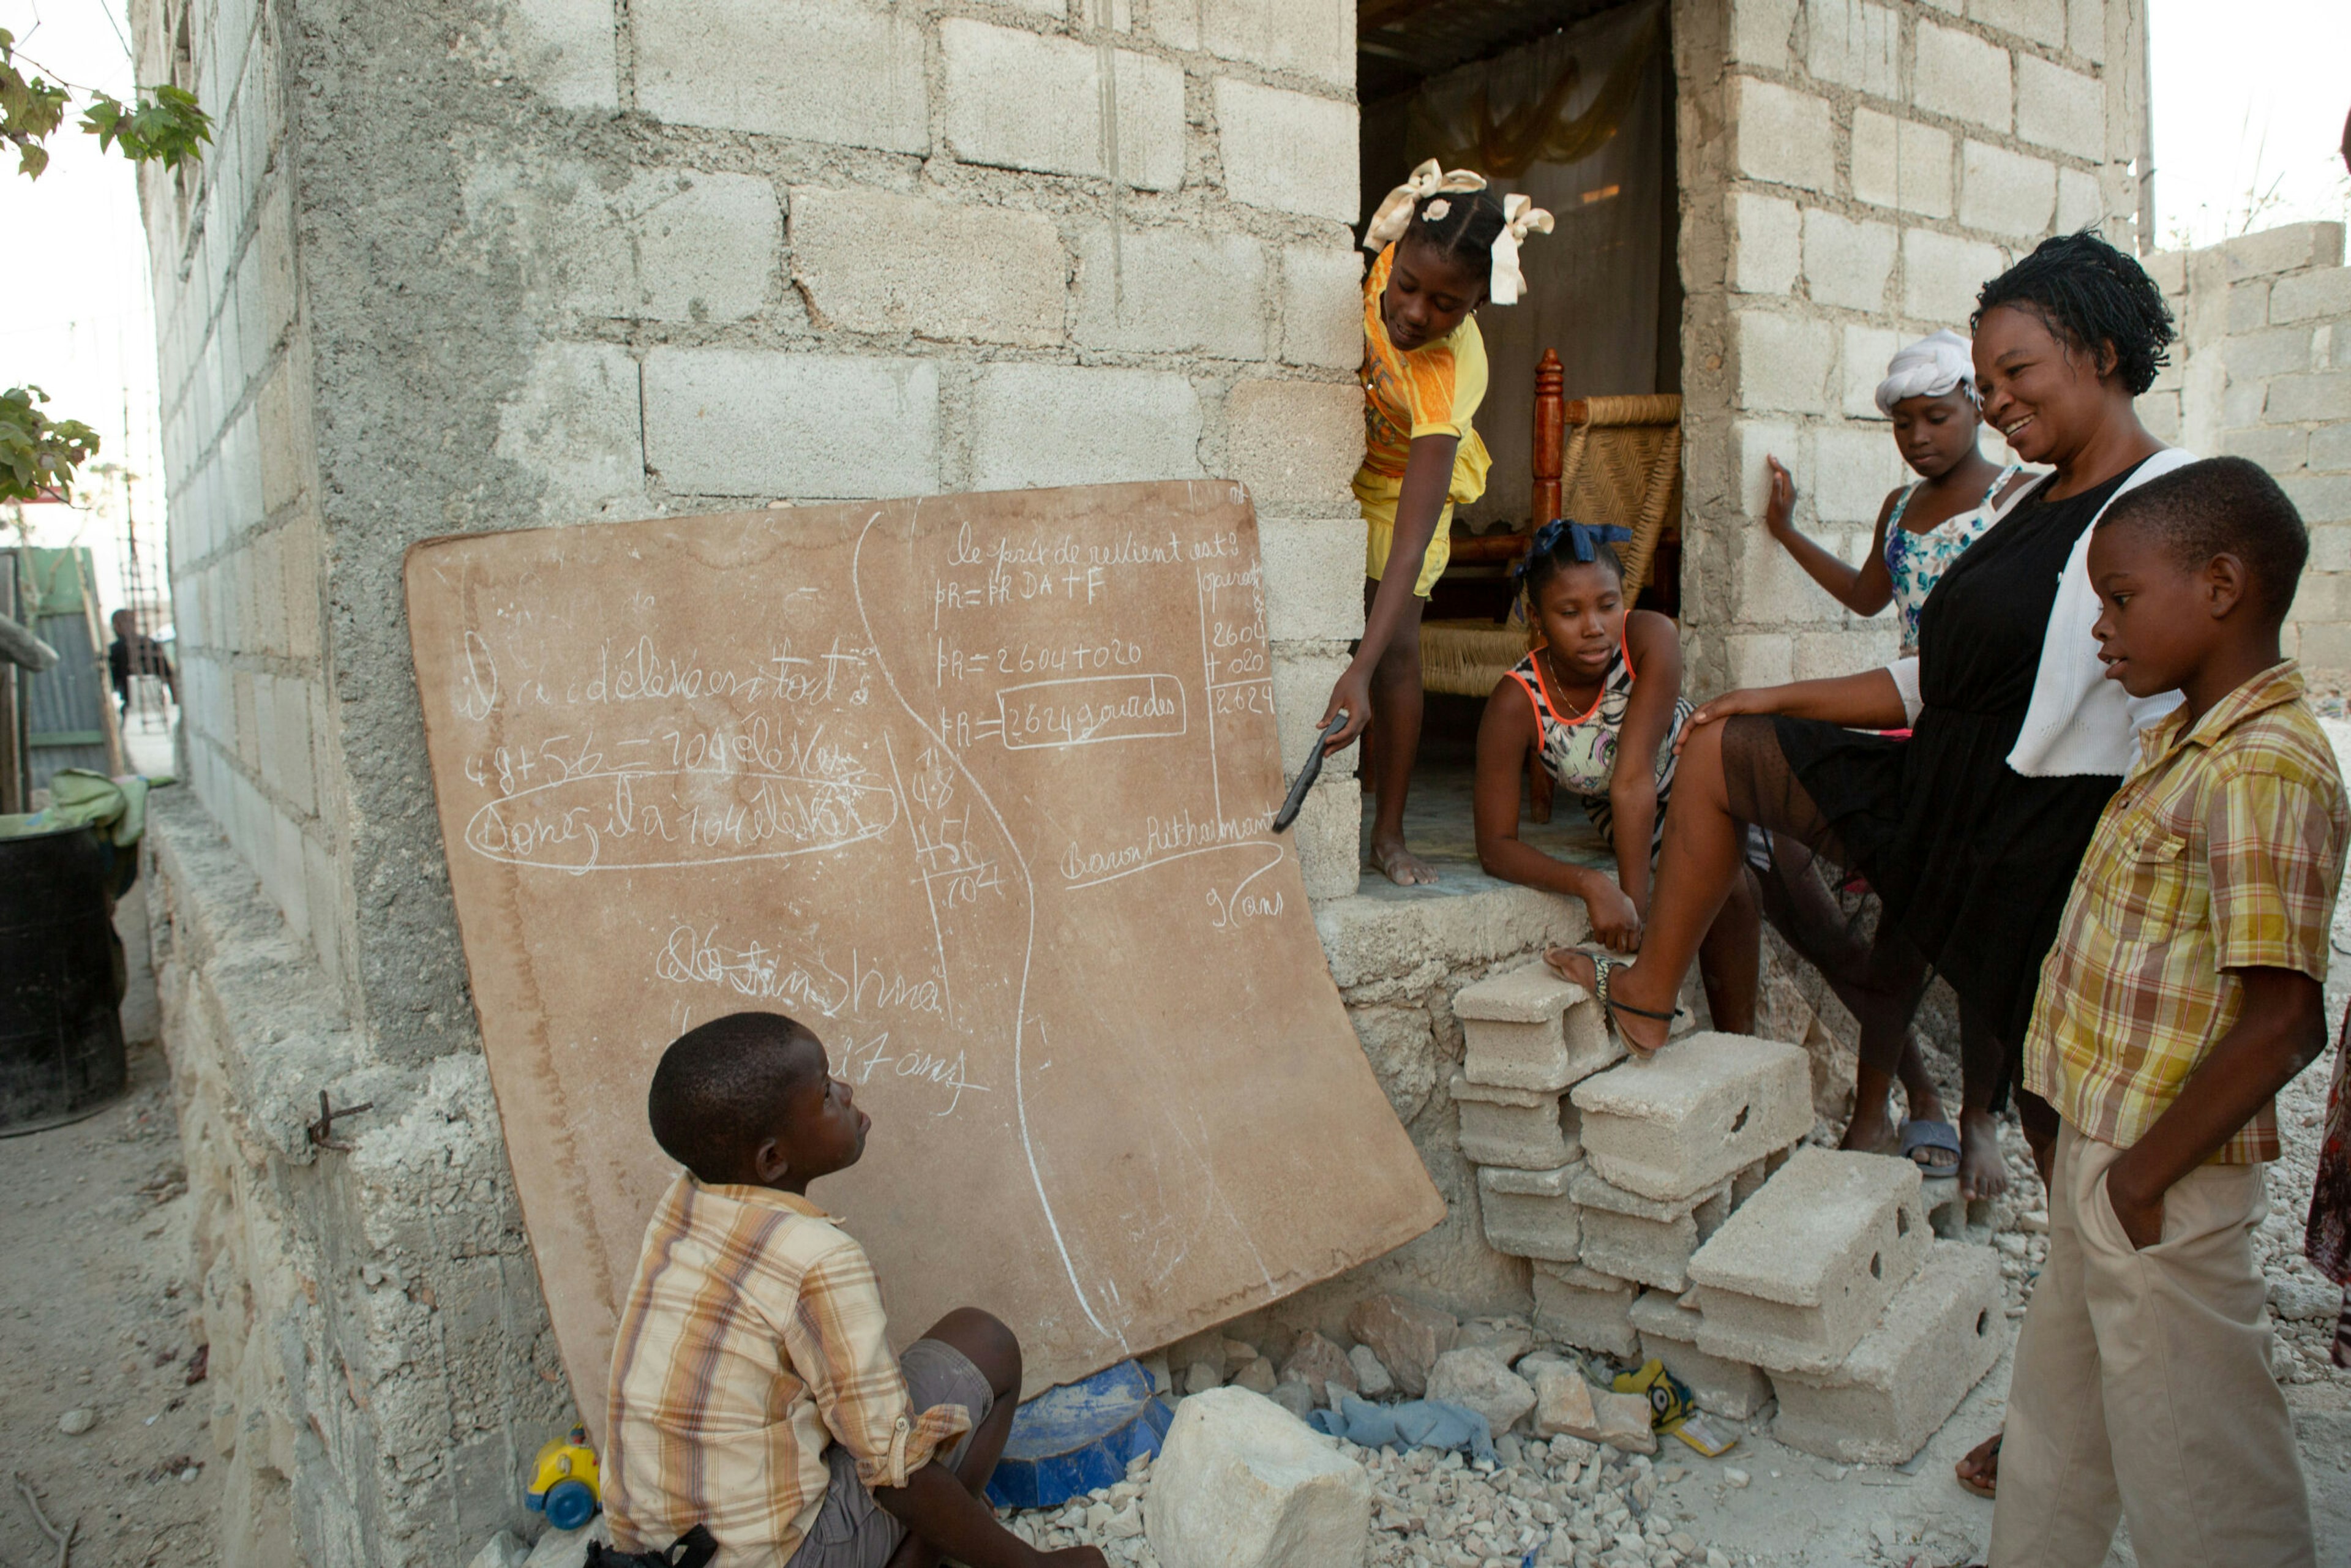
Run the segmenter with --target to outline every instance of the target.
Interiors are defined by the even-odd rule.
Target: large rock
[[[1495,1437],[1502,1435],[1536,1406],[1536,1391],[1496,1353],[1484,1347],[1452,1350],[1438,1357],[1427,1378],[1426,1397],[1466,1406],[1485,1416]]]
[[[1366,1561],[1374,1490],[1365,1469],[1270,1401],[1233,1386],[1186,1398],[1177,1410],[1150,1476],[1144,1508],[1146,1535],[1163,1568],[1357,1568]]]
[[[1545,1357],[1532,1359],[1538,1400],[1533,1428],[1540,1436],[1566,1436],[1591,1442],[1604,1443],[1630,1452],[1655,1453],[1656,1446],[1650,1406],[1646,1397],[1598,1388],[1587,1382],[1577,1368],[1562,1361]]]
[[[530,1549],[508,1531],[502,1530],[483,1544],[470,1563],[467,1568],[523,1568],[530,1554]]]
[[[1319,1333],[1310,1330],[1300,1335],[1280,1372],[1281,1380],[1302,1382],[1309,1386],[1318,1406],[1332,1403],[1330,1388],[1332,1384],[1351,1393],[1359,1391],[1355,1373],[1346,1353]]]
[[[610,1543],[610,1533],[605,1516],[600,1513],[585,1525],[569,1531],[550,1529],[539,1536],[525,1564],[525,1568],[578,1568],[585,1562],[589,1542]]]
[[[1458,1319],[1447,1312],[1413,1303],[1393,1295],[1383,1294],[1361,1301],[1350,1314],[1346,1330],[1357,1342],[1371,1348],[1393,1377],[1398,1389],[1410,1399],[1425,1396],[1428,1373],[1439,1356],[1454,1347],[1458,1330]]]

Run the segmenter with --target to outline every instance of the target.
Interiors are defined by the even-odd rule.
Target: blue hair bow
[[[1598,546],[1631,541],[1632,530],[1617,525],[1589,525],[1561,517],[1548,522],[1535,532],[1530,549],[1515,570],[1514,575],[1524,576],[1534,561],[1554,552],[1564,537],[1579,564],[1593,562]]]

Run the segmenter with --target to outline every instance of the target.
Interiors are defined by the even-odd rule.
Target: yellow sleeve
[[[1445,342],[1408,357],[1412,362],[1407,382],[1415,420],[1409,436],[1449,435],[1465,440],[1471,433],[1473,417],[1485,394],[1489,374],[1480,332],[1473,317],[1466,319]]]

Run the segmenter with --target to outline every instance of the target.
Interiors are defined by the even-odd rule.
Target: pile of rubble
[[[1565,1436],[1541,1442],[1505,1438],[1494,1463],[1421,1448],[1397,1451],[1364,1448],[1315,1434],[1259,1397],[1230,1387],[1186,1399],[1160,1458],[1135,1460],[1123,1481],[1056,1510],[1009,1514],[1007,1524],[1040,1549],[1097,1544],[1113,1563],[1136,1568],[1256,1568],[1259,1564],[1311,1563],[1336,1568],[1517,1568],[1523,1563],[1601,1568],[1729,1568],[1741,1558],[1695,1540],[1662,1494],[1686,1469]]]

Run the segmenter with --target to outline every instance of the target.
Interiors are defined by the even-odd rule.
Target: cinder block
[[[1290,832],[1301,859],[1302,875],[1309,899],[1316,902],[1353,896],[1359,889],[1361,861],[1361,798],[1359,782],[1354,777],[1326,774],[1311,791]]]
[[[1050,347],[1062,340],[1070,265],[1053,220],[1040,214],[923,199],[874,190],[794,187],[791,193],[792,276],[806,290],[811,312],[826,326],[873,333],[910,332],[928,337]]]
[[[1703,1193],[1753,1161],[1802,1137],[1812,1127],[1808,1058],[1798,1046],[1706,1030],[1676,1041],[1650,1060],[1627,1063],[1581,1082],[1572,1092],[1593,1170],[1613,1184],[1648,1197],[1671,1200]]]
[[[1802,217],[1794,202],[1741,190],[1731,196],[1733,240],[1730,283],[1737,292],[1783,295],[1792,293],[1802,268]]]
[[[2254,330],[2231,336],[2223,345],[2223,360],[2231,380],[2240,382],[2313,370],[2313,328],[2308,325],[2292,325]]]
[[[596,517],[616,505],[643,501],[644,487],[643,405],[640,368],[622,344],[544,340],[534,350],[528,379],[497,410],[493,455],[518,465],[541,483],[534,521],[561,524]],[[313,607],[308,623],[314,643],[317,615]]]
[[[1477,1165],[1531,1170],[1553,1170],[1574,1163],[1581,1155],[1580,1118],[1573,1106],[1558,1094],[1479,1086],[1457,1071],[1448,1085],[1459,1116],[1459,1145],[1464,1155]]]
[[[1890,488],[1906,478],[1900,456],[1883,421],[1871,427],[1847,428],[1823,427],[1813,434],[1813,512],[1822,522],[1871,527]]]
[[[2342,266],[2345,254],[2345,225],[2335,221],[2318,221],[2281,225],[2228,240],[2220,248],[2228,277],[2232,281],[2252,277],[2292,273]]]
[[[1581,1006],[1590,995],[1538,963],[1467,987],[1455,997],[1454,1011],[1464,1026],[1466,1043],[1464,1072],[1472,1082],[1496,1087],[1555,1093],[1624,1056],[1624,1049],[1598,1020],[1595,1009]]]
[[[1196,352],[1214,357],[1255,361],[1264,359],[1267,335],[1262,303],[1267,264],[1265,246],[1245,235],[1209,235],[1179,228],[1135,229],[1124,229],[1114,247],[1108,229],[1094,230],[1080,243],[1075,338],[1082,345],[1142,352]]]
[[[1288,363],[1351,370],[1360,365],[1364,354],[1362,285],[1364,274],[1364,254],[1352,248],[1295,245],[1284,248],[1281,258],[1281,357]]]
[[[1222,77],[1215,82],[1213,94],[1226,186],[1232,199],[1242,204],[1353,224],[1361,204],[1357,112],[1353,104]]]
[[[517,74],[549,102],[565,109],[617,110],[616,28],[611,10],[603,5],[583,5],[566,0],[522,0],[505,9],[499,33]],[[239,108],[254,101],[246,97]]]
[[[1892,329],[1848,324],[1843,330],[1842,367],[1844,389],[1843,413],[1846,418],[1877,422],[1882,436],[1886,417],[1876,408],[1875,392],[1894,352],[1902,345],[1903,338]]]
[[[913,16],[850,0],[776,0],[750,6],[727,0],[639,0],[632,6],[638,107],[659,120],[909,152],[927,152],[929,143],[922,26]]]
[[[1259,505],[1293,505],[1332,513],[1353,506],[1349,483],[1363,456],[1363,394],[1355,385],[1343,382],[1259,378],[1237,382],[1226,396],[1227,458],[1218,474],[1242,481]]]
[[[1772,1435],[1782,1443],[1844,1463],[1902,1464],[1919,1451],[1998,1359],[2009,1338],[1999,1258],[1989,1249],[1950,1241],[1936,1241],[1918,1274],[1894,1298],[1880,1322],[1830,1375],[1819,1377],[1776,1372],[1771,1379],[1781,1406]]]
[[[1640,1340],[1628,1316],[1639,1291],[1630,1282],[1604,1274],[1581,1264],[1557,1264],[1537,1260],[1532,1266],[1533,1324],[1539,1334],[1577,1347],[1624,1359],[1636,1354]]]
[[[1093,177],[1106,176],[1100,53],[1092,45],[962,18],[948,18],[938,26],[945,92],[942,117],[944,138],[957,157],[970,162]],[[1123,50],[1114,52],[1120,178],[1130,186],[1163,191],[1180,184],[1183,172],[1183,70],[1173,63]]]
[[[1883,99],[1899,95],[1898,68],[1899,29],[1896,14],[1890,6],[1865,4],[1809,6],[1808,70],[1814,78],[1852,87]]]
[[[1834,178],[1834,135],[1827,99],[1744,76],[1733,80],[1732,128],[1735,140],[1734,164],[1740,173],[1752,179],[1823,192],[1833,189]]]
[[[1364,526],[1357,517],[1293,518],[1259,515],[1259,549],[1264,570],[1268,637],[1275,643],[1296,641],[1346,641],[1360,635],[1364,621],[1363,602]]]
[[[1583,1211],[1581,1260],[1595,1270],[1676,1293],[1687,1289],[1687,1266],[1697,1248],[1717,1229],[1729,1210],[1729,1188],[1727,1181],[1706,1193],[1672,1203],[1655,1201],[1614,1186],[1586,1166],[1578,1167],[1570,1194]]]
[[[2067,16],[2064,5],[2054,0],[1970,0],[1970,14],[1975,21],[2019,35],[2053,47],[2063,47],[2066,42]]]
[[[2351,371],[2283,375],[2268,382],[2266,404],[2259,410],[2273,423],[2339,423],[2351,417]],[[2252,418],[2229,422],[2249,425],[2257,422]]]
[[[1688,1386],[1700,1407],[1730,1419],[1746,1420],[1759,1412],[1772,1397],[1772,1386],[1758,1367],[1708,1354],[1695,1343],[1702,1316],[1689,1298],[1651,1290],[1636,1300],[1627,1315],[1640,1336],[1640,1355],[1659,1360],[1669,1373]]]
[[[1270,662],[1277,741],[1285,780],[1294,779],[1299,763],[1308,754],[1319,733],[1319,722],[1331,690],[1349,663],[1344,648],[1316,646],[1275,648]],[[1345,776],[1353,771],[1353,758],[1345,752],[1325,763],[1323,777]]]
[[[1904,314],[1922,321],[1964,323],[1971,314],[1981,285],[2002,271],[2005,264],[2001,250],[1995,245],[1915,228],[1904,233]]]
[[[1933,1238],[1922,1203],[1917,1166],[1899,1158],[1804,1147],[1699,1249],[1688,1264],[1705,1319],[1699,1343],[1710,1354],[1782,1370],[1824,1374],[1836,1366],[1869,1330],[1885,1305],[1917,1269]]]
[[[1831,406],[1830,386],[1836,349],[1836,329],[1829,322],[1787,312],[1749,308],[1733,311],[1732,325],[1738,360],[1737,394],[1740,407],[1746,411],[1826,413]]]
[[[2012,102],[2011,62],[2009,50],[1970,34],[1922,21],[1917,25],[1914,47],[1913,101],[1922,110],[1972,121],[2003,132],[2011,129]]]
[[[1573,1166],[1541,1172],[1496,1166],[1480,1168],[1479,1175],[1480,1211],[1488,1242],[1504,1254],[1566,1264],[1577,1261],[1581,1222],[1577,1205],[1568,1195]]]
[[[2106,57],[2105,0],[2069,0],[2069,46],[2074,52],[2102,65]]]
[[[540,250],[564,282],[565,305],[585,316],[678,321],[731,321],[752,316],[766,307],[777,287],[782,224],[774,184],[763,176],[703,171],[644,170],[615,192],[601,190],[590,170],[575,163],[561,171],[575,182],[572,200],[540,235]],[[884,256],[869,229],[864,261],[872,266]]]
[[[1207,0],[1198,7],[1198,45],[1217,57],[1318,78],[1341,87],[1353,86],[1356,45],[1353,7],[1342,0]],[[1153,10],[1192,9],[1190,5],[1173,7],[1162,5]]]
[[[2351,268],[2333,267],[2278,278],[2268,292],[2268,320],[2281,323],[2302,322],[2351,315]]]
[[[1729,10],[1729,57],[1736,62],[1755,65],[1772,71],[1784,71],[1790,68],[1792,32],[1799,0],[1744,0]]]
[[[998,363],[987,366],[977,379],[973,395],[972,462],[974,486],[982,489],[1107,483],[1203,476],[1197,451],[1203,418],[1191,382],[1180,373],[1141,370]]]
[[[1804,267],[1810,298],[1816,303],[1876,312],[1884,310],[1896,248],[1896,233],[1889,224],[1848,219],[1822,210],[1806,209],[1803,223]]]
[[[937,488],[937,371],[934,361],[712,348],[654,349],[643,364],[645,443],[648,463],[673,492],[722,496],[859,498],[925,494]]]
[[[2086,160],[2103,161],[2106,152],[2105,94],[2103,85],[2093,78],[2028,54],[2019,54],[2016,63],[2015,132],[2022,140]]]
[[[2013,152],[1971,139],[1963,145],[1959,219],[1967,225],[2022,239],[2036,239],[2049,232],[2053,215],[2056,193],[2056,168],[2047,161]]]
[[[2097,224],[2105,213],[2105,200],[2096,174],[2088,171],[2061,167],[2058,172],[2056,230],[2062,233],[2073,233]]]

